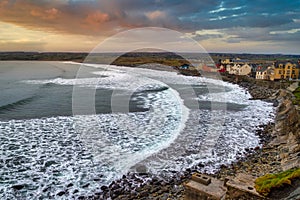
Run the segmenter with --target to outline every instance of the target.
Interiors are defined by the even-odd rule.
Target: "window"
[[[283,73],[281,72],[283,71],[279,70],[279,74]]]
[[[281,64],[278,65],[280,66],[278,67],[283,68],[283,65]]]
[[[292,74],[295,74],[295,70],[292,70]]]
[[[287,70],[287,75],[291,74],[290,73],[290,70]]]

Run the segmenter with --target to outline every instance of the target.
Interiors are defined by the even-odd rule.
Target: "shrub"
[[[277,174],[268,174],[258,178],[255,181],[255,188],[257,192],[264,196],[268,196],[268,195],[272,189],[277,188],[278,188],[285,185],[286,184],[290,185],[292,180],[300,177],[300,168],[296,169],[288,170],[287,171],[281,172]]]
[[[298,87],[293,93],[295,97],[294,101],[293,99],[293,104],[300,105],[300,87]]]

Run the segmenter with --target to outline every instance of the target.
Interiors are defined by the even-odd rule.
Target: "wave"
[[[259,139],[255,136],[254,131],[259,124],[271,121],[273,110],[272,105],[265,102],[248,100],[249,94],[237,86],[217,80],[201,77],[190,77],[179,75],[173,72],[164,72],[146,69],[110,66],[109,70],[91,72],[102,77],[74,79],[57,78],[48,80],[28,80],[23,82],[30,84],[41,84],[45,87],[50,87],[54,85],[65,85],[87,87],[144,91],[144,95],[135,98],[144,98],[145,106],[150,108],[147,112],[101,114],[93,116],[89,115],[22,120],[11,120],[7,122],[0,122],[0,133],[4,133],[1,142],[10,147],[10,151],[4,151],[0,154],[14,161],[20,150],[22,151],[22,163],[26,163],[25,171],[16,172],[12,167],[0,167],[0,172],[5,172],[4,178],[21,182],[28,181],[28,184],[38,189],[27,192],[26,196],[47,195],[54,197],[62,189],[73,183],[68,190],[72,192],[77,191],[76,196],[94,194],[102,184],[107,184],[129,171],[131,167],[144,162],[148,170],[158,175],[176,170],[180,171],[201,162],[206,164],[207,173],[215,170],[222,164],[227,164],[234,160],[239,152],[243,152],[244,148],[259,146]],[[224,113],[216,109],[191,110],[185,105],[180,93],[167,84],[183,84],[184,92],[193,87],[206,88],[205,84],[212,84],[211,91],[218,89],[216,93],[207,93],[201,96],[196,96],[196,100],[208,103],[225,104],[238,108],[240,112],[227,112],[223,120],[217,121]],[[0,185],[0,198],[10,194],[14,194],[9,183]],[[13,103],[17,106],[33,100],[32,97]],[[216,152],[210,156],[203,154],[210,151]],[[214,133],[220,133],[219,138],[213,138]],[[47,188],[47,193],[42,191]],[[224,87],[223,93],[220,87]],[[38,177],[37,181],[31,181]],[[91,181],[99,178],[99,181]],[[84,187],[88,183],[90,187]],[[47,170],[46,173],[40,169]]]
[[[208,90],[208,93],[226,93],[228,89],[236,90],[239,88],[232,84],[223,82],[222,80],[217,80],[209,78],[203,77],[194,77],[190,76],[178,75],[176,72],[160,71],[150,69],[140,68],[124,67],[111,65],[91,64],[86,64],[82,66],[94,67],[96,71],[88,69],[91,77],[78,78],[72,79],[61,78],[57,78],[45,80],[26,80],[22,82],[29,84],[50,84],[65,85],[83,87],[90,87],[98,89],[108,89],[112,90],[119,89],[123,90],[140,91],[151,91],[154,84],[158,91],[174,85],[179,85],[186,86],[187,89],[198,88],[198,89],[205,88]],[[228,96],[230,100],[233,96]],[[222,98],[222,100],[227,98]],[[93,76],[97,75],[97,77]]]
[[[18,101],[11,103],[1,106],[0,107],[0,113],[4,113],[4,112],[13,110],[20,106],[22,106],[31,102],[36,98],[36,96],[32,96],[32,97],[22,99]]]

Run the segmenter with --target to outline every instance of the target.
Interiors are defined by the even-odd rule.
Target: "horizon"
[[[81,54],[79,53],[86,54],[102,54],[125,53],[123,54],[130,53],[177,53],[175,52],[168,52],[150,51],[141,51],[123,52],[100,52],[94,53],[96,52],[78,51],[1,51],[0,49],[0,53],[37,53],[41,54],[45,53],[66,53]],[[206,52],[209,54],[228,54],[245,55],[249,54],[250,55],[273,55],[292,56],[300,56],[300,52],[299,54],[292,54],[274,53],[260,53],[242,52]],[[199,52],[179,52],[182,53],[188,53],[192,54],[194,53],[199,54]],[[206,54],[202,52],[201,52],[200,54]]]
[[[221,52],[235,54],[241,53],[250,54],[270,54],[299,55],[300,27],[300,0],[287,2],[279,1],[244,1],[238,2],[231,0],[221,0],[213,1],[203,0],[199,2],[179,0],[175,2],[170,0],[125,0],[121,1],[113,0],[108,2],[103,0],[57,0],[53,1],[41,0],[24,1],[18,0],[1,0],[0,5],[0,51],[24,51],[53,52],[90,52],[100,43],[112,37],[116,34],[137,28],[150,27],[166,28],[177,31],[199,43],[208,53]],[[159,38],[163,41],[168,38]]]

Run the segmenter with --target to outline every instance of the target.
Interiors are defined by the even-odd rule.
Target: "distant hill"
[[[46,52],[42,53],[36,52],[0,52],[0,60],[28,60],[47,61],[73,61],[82,62],[88,54],[89,53],[77,53],[57,52]]]
[[[112,63],[122,65],[129,65],[133,66],[150,62],[157,62],[163,64],[176,65],[180,65],[187,62],[184,58],[198,58],[200,54],[192,53],[184,53],[183,57],[171,52],[132,52],[128,53],[125,53]],[[83,62],[87,56],[91,54],[87,53],[52,52],[42,52],[44,53],[36,52],[0,52],[0,60],[27,60],[50,61],[70,61]],[[221,59],[230,58],[234,58],[247,59],[254,62],[265,62],[277,60],[292,60],[297,61],[300,57],[300,55],[294,55],[272,54],[246,54],[224,53],[209,53],[212,59],[217,63]],[[99,54],[93,54],[95,58],[95,62],[99,63],[104,62],[104,64],[108,57],[113,57],[117,54],[111,53],[103,53]]]

